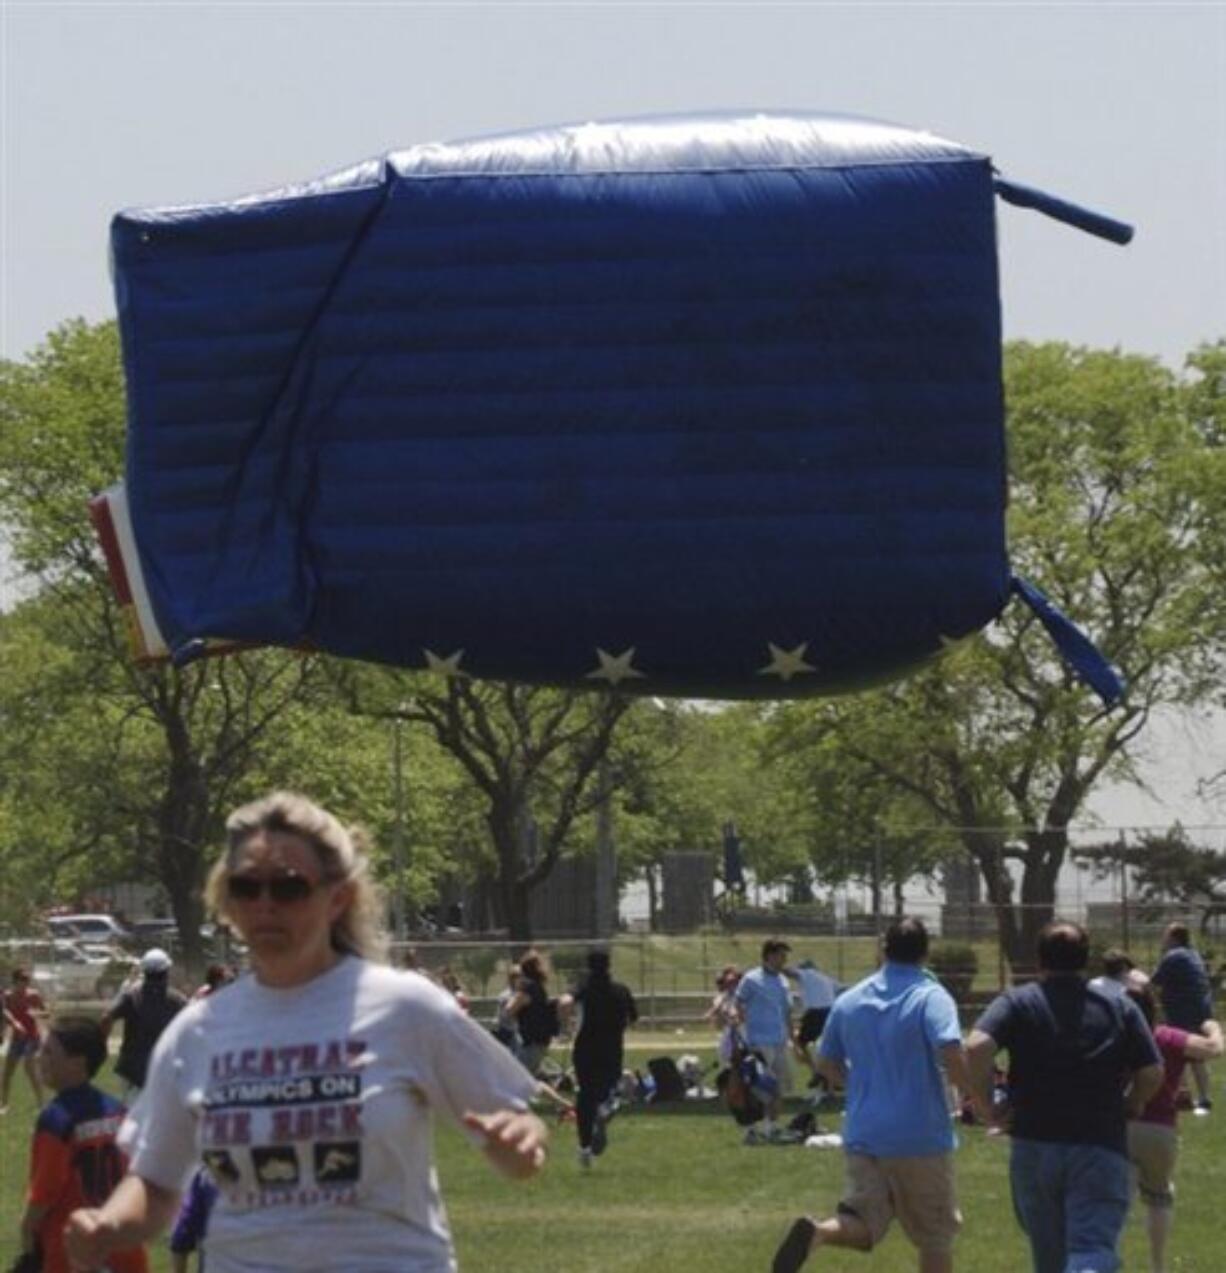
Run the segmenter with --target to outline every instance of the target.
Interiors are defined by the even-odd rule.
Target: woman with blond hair
[[[236,929],[249,948],[252,974],[181,1012],[162,1037],[150,1064],[148,1084],[120,1134],[131,1160],[129,1173],[102,1208],[73,1213],[66,1230],[67,1248],[76,1268],[96,1269],[113,1250],[146,1242],[174,1219],[179,1193],[202,1161],[220,1187],[205,1246],[210,1273],[238,1273],[345,1269],[366,1273],[450,1273],[456,1261],[431,1159],[431,1109],[438,1109],[460,1123],[494,1166],[511,1177],[530,1177],[544,1162],[546,1130],[527,1107],[536,1085],[517,1062],[455,1004],[453,997],[418,974],[395,971],[378,962],[387,944],[381,927],[382,903],[370,878],[361,837],[304,796],[280,792],[238,809],[227,821],[227,849],[208,880],[212,910]]]

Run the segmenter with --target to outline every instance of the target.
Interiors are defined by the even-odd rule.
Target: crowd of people
[[[455,1252],[432,1161],[431,1114],[450,1117],[498,1172],[525,1180],[544,1165],[548,1132],[531,1107],[545,1097],[574,1119],[581,1170],[604,1152],[624,1073],[624,1037],[639,1015],[631,990],[615,979],[607,950],[593,949],[575,983],[554,994],[545,958],[529,950],[511,967],[491,1028],[472,1019],[467,993],[447,967],[429,975],[387,966],[383,911],[361,834],[302,796],[279,792],[230,815],[226,848],[208,880],[208,902],[249,948],[248,975],[215,965],[190,1000],[170,985],[170,955],[153,949],[101,1019],[49,1016],[25,969],[16,969],[2,1003],[9,1044],[3,1071],[3,1104],[18,1066],[24,1066],[41,1109],[34,1130],[19,1270],[142,1272],[147,1243],[168,1229],[176,1273],[206,1244],[209,1273],[320,1269],[343,1249],[346,1267],[371,1273],[454,1270]],[[896,1220],[916,1250],[921,1273],[950,1271],[961,1220],[955,1169],[957,1091],[989,1135],[1010,1135],[1009,1191],[1038,1273],[1110,1273],[1134,1191],[1144,1204],[1153,1273],[1166,1269],[1182,1084],[1190,1073],[1199,1117],[1213,1108],[1206,1065],[1224,1050],[1205,967],[1182,924],[1168,927],[1161,960],[1148,976],[1122,951],[1107,952],[1100,975],[1089,979],[1090,939],[1078,924],[1053,921],[1037,940],[1038,978],[999,994],[964,1037],[955,1000],[926,967],[929,935],[920,919],[899,918],[885,932],[880,968],[846,989],[779,939],[764,942],[758,967],[720,971],[708,1016],[723,1066],[751,1054],[767,1079],[747,1144],[790,1143],[781,1115],[799,1062],[816,1096],[843,1091],[846,1188],[829,1216],[796,1218],[773,1255],[773,1273],[794,1273],[825,1245],[871,1252]],[[570,1034],[574,1102],[545,1079],[545,1060],[562,1033]],[[124,1026],[115,1067],[122,1099],[95,1085],[114,1025]]]
[[[773,1273],[796,1273],[823,1244],[871,1252],[895,1218],[916,1249],[920,1273],[948,1273],[961,1220],[954,1173],[955,1138],[946,1086],[950,1082],[965,1094],[975,1115],[992,1133],[1010,1135],[1009,1185],[1015,1213],[1030,1246],[1035,1273],[1111,1273],[1120,1267],[1118,1247],[1135,1188],[1145,1205],[1152,1273],[1164,1273],[1174,1197],[1175,1127],[1184,1068],[1222,1055],[1223,1042],[1205,969],[1184,924],[1169,925],[1160,962],[1149,978],[1121,952],[1109,952],[1101,978],[1087,979],[1091,943],[1084,927],[1067,921],[1050,922],[1038,936],[1036,980],[1009,989],[992,1000],[964,1040],[953,998],[924,968],[929,939],[921,920],[905,917],[885,933],[882,967],[835,1000],[819,1040],[816,1066],[830,1082],[846,1088],[846,1192],[829,1218],[800,1217],[792,1224],[774,1256]],[[1198,1081],[1198,1113],[1211,1109],[1207,1080]],[[999,1085],[996,1057],[1008,1052],[1007,1079]],[[1157,986],[1166,1023],[1158,1024]]]

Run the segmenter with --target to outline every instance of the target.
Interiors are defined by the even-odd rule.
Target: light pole
[[[393,722],[393,778],[395,818],[393,840],[393,867],[394,877],[393,902],[393,921],[396,940],[403,942],[406,938],[406,912],[404,890],[404,874],[406,867],[404,784],[403,777],[403,756],[402,739],[403,715],[408,705],[402,701],[397,707]]]

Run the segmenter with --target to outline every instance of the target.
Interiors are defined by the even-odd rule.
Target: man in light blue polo
[[[787,943],[777,939],[768,939],[762,946],[760,966],[746,973],[737,985],[736,1000],[741,1019],[741,1031],[749,1048],[759,1053],[776,1081],[776,1092],[766,1104],[764,1120],[746,1131],[745,1144],[756,1144],[771,1141],[781,1137],[776,1121],[783,1099],[792,1085],[790,1055],[792,1036],[790,988],[783,972],[790,949]]]
[[[835,1001],[819,1045],[817,1067],[830,1081],[846,1083],[847,1108],[843,1132],[848,1188],[833,1217],[818,1222],[806,1216],[796,1220],[775,1255],[772,1273],[795,1273],[817,1246],[827,1245],[871,1251],[896,1217],[918,1252],[920,1273],[952,1273],[952,1244],[961,1224],[954,1186],[952,1154],[955,1147],[941,1066],[962,1091],[972,1096],[956,1006],[948,992],[921,968],[928,951],[928,935],[921,920],[901,917],[885,933],[883,966]]]

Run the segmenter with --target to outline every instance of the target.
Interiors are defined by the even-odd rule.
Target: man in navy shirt
[[[1127,998],[1089,988],[1083,976],[1089,953],[1089,937],[1081,925],[1060,921],[1046,925],[1036,944],[1040,980],[1010,989],[991,1002],[966,1041],[971,1073],[980,1105],[988,1103],[994,1057],[999,1049],[1009,1050],[1008,1105],[996,1119],[1012,1133],[1010,1179],[1015,1211],[1031,1246],[1035,1273],[1114,1273],[1120,1266],[1117,1248],[1130,1201],[1130,1170],[1127,1152],[1127,1114],[1140,1112],[1162,1083],[1163,1069],[1159,1051],[1138,1007]]]
[[[1192,946],[1188,927],[1181,923],[1170,923],[1165,931],[1162,956],[1151,980],[1161,993],[1163,1012],[1167,1025],[1195,1034],[1200,1034],[1202,1023],[1214,1016],[1211,984],[1201,955]],[[1202,1116],[1210,1113],[1211,1105],[1208,1071],[1204,1061],[1190,1061],[1190,1067],[1197,1087],[1198,1097],[1194,1113]]]
[[[847,1083],[847,1109],[844,1128],[847,1188],[835,1216],[818,1222],[805,1216],[795,1221],[775,1255],[772,1273],[796,1273],[816,1246],[829,1245],[869,1251],[880,1241],[896,1217],[918,1252],[920,1273],[951,1273],[953,1242],[962,1222],[955,1195],[952,1157],[956,1142],[950,1123],[942,1068],[963,1091],[971,1091],[956,1006],[948,992],[921,968],[928,949],[928,933],[919,918],[894,920],[885,934],[883,967],[839,997],[831,1009],[818,1049],[818,1070],[833,1082]]]

